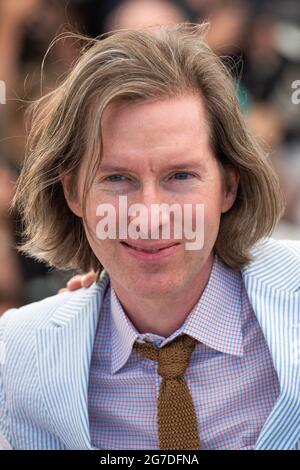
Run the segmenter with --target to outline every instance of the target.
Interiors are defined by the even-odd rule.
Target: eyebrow
[[[164,169],[171,170],[194,169],[199,167],[202,169],[206,167],[205,161],[199,161],[194,161],[180,162],[176,163],[166,166],[166,168]],[[101,165],[100,163],[99,170],[100,171],[106,172],[115,171],[121,171],[119,172],[125,171],[123,172],[129,171],[129,168],[127,167],[116,165]]]

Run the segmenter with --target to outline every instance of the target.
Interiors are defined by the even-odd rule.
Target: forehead
[[[201,96],[191,95],[130,103],[126,102],[111,102],[104,111],[101,124],[101,130],[103,142],[103,160],[122,158],[129,156],[140,158],[141,152],[145,156],[158,154],[161,159],[164,155],[169,156],[182,155],[187,152],[191,153],[207,147],[209,138],[209,127],[207,121],[205,109]]]

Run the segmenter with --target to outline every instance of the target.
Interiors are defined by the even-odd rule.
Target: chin
[[[157,295],[163,295],[178,291],[180,288],[180,280],[173,277],[168,276],[161,274],[157,276],[149,275],[144,278],[141,276],[136,278],[136,279],[131,285],[131,287],[135,286],[134,287],[135,292],[138,291],[140,295],[147,297],[157,297]]]

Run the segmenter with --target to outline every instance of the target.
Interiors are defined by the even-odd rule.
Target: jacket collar
[[[300,241],[282,240],[277,240],[270,238],[260,240],[251,248],[251,253],[255,259],[245,268],[240,271],[245,278],[253,278],[256,283],[261,283],[271,288],[288,292],[293,293],[300,289]]]

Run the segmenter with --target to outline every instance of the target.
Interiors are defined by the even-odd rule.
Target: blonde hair
[[[93,40],[82,38],[88,41],[73,69],[60,86],[53,91],[34,103],[31,127],[24,164],[18,183],[13,205],[21,214],[26,239],[19,250],[60,269],[99,270],[99,261],[91,249],[85,234],[84,221],[70,210],[65,198],[61,178],[71,174],[76,182],[83,155],[89,150],[90,163],[84,186],[84,206],[88,189],[93,179],[102,154],[101,119],[105,107],[114,100],[134,101],[173,97],[190,93],[197,93],[203,98],[210,129],[212,150],[223,169],[229,164],[237,168],[240,178],[235,203],[227,213],[222,214],[218,236],[214,248],[221,260],[233,269],[238,270],[247,265],[252,259],[250,248],[256,241],[271,234],[284,210],[284,203],[277,176],[266,155],[250,133],[241,113],[232,76],[223,62],[209,47],[204,40],[208,25],[184,23],[171,26],[162,26],[154,31],[146,30],[121,30],[112,32]],[[87,116],[92,114],[92,118],[87,126]]]

